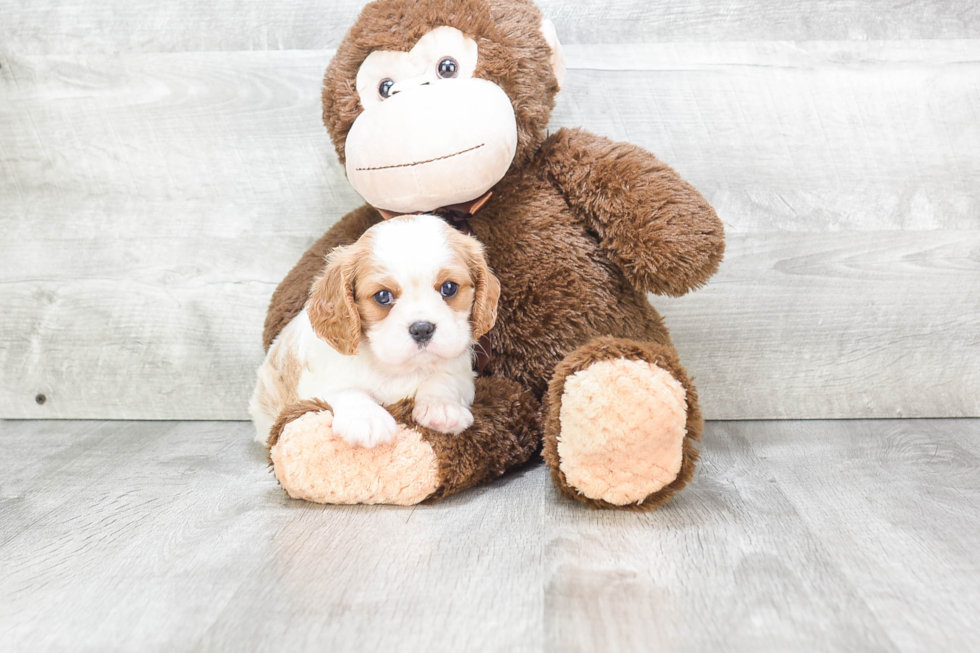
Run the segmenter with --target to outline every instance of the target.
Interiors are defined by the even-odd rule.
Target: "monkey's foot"
[[[471,407],[473,421],[471,426],[457,435],[432,430],[412,422],[413,402],[405,400],[387,408],[399,425],[392,441],[370,448],[350,445],[334,433],[331,406],[319,400],[302,401],[283,410],[269,435],[270,457],[277,479],[290,496],[315,502],[336,504],[377,503],[408,505],[437,500],[498,477],[511,469],[525,464],[537,450],[541,439],[540,406],[536,398],[513,381],[501,378],[489,377],[476,379],[476,399]]]
[[[672,351],[657,345],[644,345],[609,339],[600,339],[571,354],[559,367],[549,393],[549,417],[545,455],[552,468],[554,480],[564,494],[596,507],[648,510],[663,504],[691,478],[698,453],[692,442],[700,433],[700,414],[686,387],[686,376]],[[637,360],[632,348],[641,349]]]
[[[350,445],[332,431],[333,415],[328,409],[306,413],[285,424],[270,453],[277,479],[291,497],[319,503],[340,504],[380,504],[411,505],[419,503],[433,494],[439,485],[438,461],[432,448],[417,430],[400,425],[392,441],[372,448]]]

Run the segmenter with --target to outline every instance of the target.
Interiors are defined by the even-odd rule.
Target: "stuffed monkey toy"
[[[264,330],[265,348],[301,310],[330,250],[353,242],[370,226],[393,215],[424,212],[439,214],[480,240],[501,286],[498,319],[484,344],[471,428],[457,436],[432,432],[412,423],[410,400],[388,408],[402,426],[394,442],[373,448],[351,447],[332,434],[330,406],[321,401],[300,401],[282,411],[267,443],[277,479],[291,496],[317,502],[413,504],[440,498],[490,480],[528,462],[541,450],[560,493],[594,507],[647,511],[663,504],[688,482],[694,472],[703,422],[695,390],[647,293],[679,296],[704,284],[717,269],[724,252],[723,226],[705,199],[669,167],[645,150],[575,129],[545,130],[566,70],[554,28],[529,0],[378,0],[366,6],[341,43],[326,72],[322,92],[323,120],[351,184],[368,203],[346,215],[309,249],[273,294]]]

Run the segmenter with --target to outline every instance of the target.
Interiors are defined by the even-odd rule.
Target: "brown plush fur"
[[[540,442],[545,444],[545,456],[561,492],[594,506],[613,507],[583,498],[566,485],[553,441],[560,427],[557,417],[564,378],[590,362],[622,356],[655,362],[674,374],[686,389],[689,411],[681,474],[672,484],[628,509],[648,510],[663,503],[692,477],[698,453],[692,442],[701,434],[702,422],[695,391],[679,362],[661,318],[647,301],[646,291],[677,296],[701,285],[716,271],[724,251],[723,226],[702,196],[663,162],[639,147],[610,141],[580,130],[563,129],[546,139],[544,132],[557,89],[546,44],[538,29],[542,17],[531,4],[520,0],[382,0],[367,6],[344,40],[325,75],[323,97],[324,120],[342,161],[345,137],[361,108],[352,84],[359,64],[374,49],[409,50],[416,40],[435,25],[451,25],[478,40],[480,56],[476,75],[498,83],[513,99],[519,132],[518,154],[507,175],[494,188],[492,198],[470,222],[475,236],[485,245],[487,260],[500,281],[501,293],[497,322],[490,334],[494,356],[485,372],[497,378],[481,380],[474,409],[478,425],[460,436],[428,436],[439,457],[443,484],[434,496],[440,497],[480,483],[526,461]],[[336,246],[351,243],[381,216],[366,205],[346,216],[306,253],[273,296],[265,329],[265,346],[302,308],[313,280],[322,272],[324,255]],[[530,410],[540,399],[547,402],[547,439]]]
[[[541,157],[547,175],[573,209],[583,215],[598,236],[603,250],[620,268],[634,287],[659,294],[678,296],[703,285],[717,270],[724,252],[724,235],[722,226],[703,197],[665,164],[635,145],[614,142],[579,129],[559,131],[542,150]]]
[[[445,434],[415,426],[423,433],[423,439],[431,445],[439,460],[440,487],[429,499],[434,501],[498,477],[506,472],[527,462],[539,448],[541,431],[538,400],[517,384],[504,378],[477,378],[476,397],[473,407],[474,423],[463,435]],[[389,409],[399,421],[410,424],[413,401],[404,401]]]

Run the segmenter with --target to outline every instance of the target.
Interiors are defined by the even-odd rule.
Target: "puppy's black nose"
[[[419,321],[410,325],[409,332],[414,340],[421,344],[428,342],[432,338],[437,326],[429,322]]]

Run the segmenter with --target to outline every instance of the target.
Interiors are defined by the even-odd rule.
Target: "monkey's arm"
[[[371,226],[382,220],[375,208],[365,205],[347,214],[330,228],[327,233],[311,246],[278,286],[272,296],[265,320],[263,339],[264,348],[268,350],[272,342],[279,333],[302,309],[308,298],[311,285],[324,269],[324,257],[336,247],[353,243]]]
[[[599,237],[604,251],[621,269],[635,288],[659,294],[678,296],[704,284],[718,268],[724,254],[724,229],[715,212],[697,190],[651,153],[635,145],[614,142],[578,129],[561,129],[549,138],[542,148],[543,166],[550,181],[557,187],[571,207],[582,215]]]

